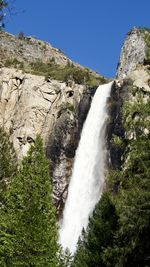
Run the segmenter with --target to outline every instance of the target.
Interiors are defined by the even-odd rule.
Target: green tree
[[[150,109],[149,102],[143,100],[140,93],[134,102],[124,104],[124,123],[127,133],[132,133],[133,137],[127,140],[128,144],[124,158],[124,162],[119,173],[119,188],[117,196],[114,198],[115,206],[119,216],[119,227],[115,237],[115,242],[113,246],[107,249],[105,256],[106,262],[111,262],[113,258],[115,262],[114,266],[132,267],[136,266],[141,267],[150,266],[150,242],[149,238],[150,228],[150,179],[149,175],[150,171],[150,146],[149,121]],[[115,174],[113,180],[115,181]]]
[[[37,136],[35,143],[31,148],[28,154],[24,159],[21,167],[16,177],[8,190],[6,206],[1,212],[0,228],[0,266],[16,266],[23,267],[27,266],[42,267],[53,267],[57,266],[56,258],[57,248],[57,235],[55,211],[52,201],[52,192],[49,174],[49,166],[44,154],[41,138]]]
[[[0,29],[1,31],[4,26],[4,19],[5,15],[4,11],[7,6],[8,6],[8,2],[3,0],[0,0]]]
[[[4,200],[6,192],[7,186],[12,180],[15,175],[17,171],[17,160],[15,152],[13,146],[14,145],[10,142],[9,137],[1,127],[0,129],[0,206],[4,204]]]
[[[63,249],[60,245],[59,248],[57,255],[58,267],[70,267],[72,262],[73,258],[72,254],[68,251],[70,250],[65,249],[67,250],[63,250]]]
[[[92,217],[90,220],[87,232],[83,233],[83,238],[79,242],[79,246],[76,254],[75,257],[74,263],[71,265],[74,267],[81,267],[79,266],[86,267],[105,266],[104,262],[103,261],[103,253],[105,249],[108,245],[112,245],[113,239],[114,234],[117,228],[117,223],[118,217],[116,213],[115,207],[111,200],[111,199],[108,193],[104,193],[101,199],[97,205],[94,212]]]

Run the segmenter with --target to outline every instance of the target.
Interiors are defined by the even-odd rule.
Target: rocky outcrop
[[[124,146],[120,145],[120,141],[125,139],[127,135],[123,126],[122,115],[122,108],[123,104],[126,100],[130,103],[134,103],[137,99],[137,92],[144,93],[143,97],[144,101],[149,101],[150,83],[150,74],[149,67],[150,63],[149,59],[150,43],[150,30],[143,28],[134,28],[128,33],[122,48],[120,58],[117,71],[117,79],[114,88],[112,92],[109,111],[110,117],[110,121],[108,124],[107,136],[109,152],[109,167],[115,169],[120,167],[122,163],[123,158]],[[134,134],[130,132],[131,136]]]
[[[121,51],[120,60],[118,65],[117,74],[117,79],[114,87],[112,91],[110,103],[109,108],[110,120],[108,124],[107,135],[108,146],[109,156],[109,167],[115,169],[120,167],[122,163],[123,157],[124,147],[120,143],[121,140],[125,140],[127,134],[124,129],[123,125],[122,116],[122,107],[124,102],[128,100],[128,103],[135,103],[140,92],[144,101],[149,101],[150,87],[150,59],[149,61],[150,53],[150,30],[143,28],[138,29],[134,27],[128,34],[126,38]],[[134,136],[134,133],[130,133],[130,137]]]
[[[123,149],[112,142],[113,138],[114,135],[118,138],[124,138],[125,134],[124,129],[122,124],[121,107],[122,109],[123,100],[126,94],[126,90],[123,90],[123,89],[118,81],[115,81],[112,88],[110,97],[108,101],[108,110],[109,118],[107,122],[106,134],[107,146],[108,155],[107,166],[108,169],[114,169],[118,168],[121,164],[121,158],[123,153]]]
[[[129,131],[125,130],[123,124],[122,107],[126,101],[130,105],[137,105],[137,110],[134,116],[129,120],[133,120],[133,125],[135,120],[140,120],[140,112],[138,109],[138,103],[141,104],[141,102],[145,103],[149,103],[150,91],[150,72],[148,64],[145,66],[141,64],[136,67],[136,69],[128,73],[128,74],[125,78],[120,80],[116,80],[112,91],[110,100],[109,105],[109,119],[107,129],[107,142],[109,154],[109,158],[108,165],[110,170],[120,168],[121,165],[124,159],[124,151],[129,140],[134,139],[136,135],[134,131]],[[149,130],[150,129],[146,128],[142,130],[145,130],[145,134],[149,134]],[[145,118],[148,120],[150,118]]]
[[[49,62],[52,58],[54,60],[56,64],[66,65],[68,63],[68,59],[71,63],[72,61],[67,58],[61,50],[53,47],[48,43],[34,38],[29,36],[30,37],[21,36],[23,37],[18,37],[8,33],[0,31],[0,51],[1,65],[3,61],[7,61],[9,59],[14,59],[14,58],[21,62],[31,62],[40,61],[44,63],[45,63]]]
[[[133,83],[133,87],[134,86],[141,89],[142,90],[143,90],[148,93],[149,91],[150,93],[150,75],[149,66],[140,66],[133,71],[128,75],[129,80],[130,78]]]
[[[136,69],[139,64],[144,64],[144,63],[147,58],[147,50],[149,49],[148,38],[147,40],[147,35],[150,36],[150,34],[149,30],[145,29],[143,29],[133,28],[128,34],[122,47],[121,52],[120,58],[117,71],[117,77],[118,79],[122,79],[126,77],[132,71]]]

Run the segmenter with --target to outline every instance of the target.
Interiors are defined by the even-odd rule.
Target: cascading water
[[[106,104],[107,99],[110,95],[111,88],[113,82],[107,84],[99,86],[93,98],[90,109],[83,127],[81,137],[78,148],[76,152],[75,160],[71,179],[69,187],[68,194],[61,224],[59,242],[65,250],[67,247],[73,254],[76,249],[76,245],[81,234],[83,227],[85,230],[88,224],[89,217],[92,213],[96,204],[99,200],[103,189],[104,182],[105,162],[106,156],[105,135],[106,123],[108,115],[107,113]]]

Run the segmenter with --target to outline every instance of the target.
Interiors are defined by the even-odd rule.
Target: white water
[[[111,88],[113,82],[99,86],[93,98],[91,106],[86,120],[82,132],[81,137],[78,148],[76,153],[72,176],[70,182],[68,194],[61,224],[59,242],[65,250],[67,248],[73,253],[75,252],[77,243],[80,236],[84,227],[85,230],[88,224],[89,217],[92,213],[96,204],[99,200],[103,189],[104,182],[105,160],[106,156],[105,137],[105,129],[107,117],[106,104],[107,99],[110,95]]]

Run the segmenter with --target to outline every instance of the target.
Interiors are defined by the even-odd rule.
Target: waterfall
[[[68,195],[65,206],[63,214],[62,222],[60,224],[59,242],[65,250],[67,248],[73,253],[75,252],[77,243],[80,236],[84,227],[85,230],[88,224],[89,217],[92,213],[96,204],[99,200],[103,191],[105,166],[106,153],[105,138],[105,133],[106,123],[108,116],[106,108],[106,103],[107,99],[110,95],[111,88],[113,82],[107,83],[109,84],[100,85],[97,89],[92,101],[91,106],[82,130],[81,137],[76,153],[74,165],[69,187],[68,191]]]

